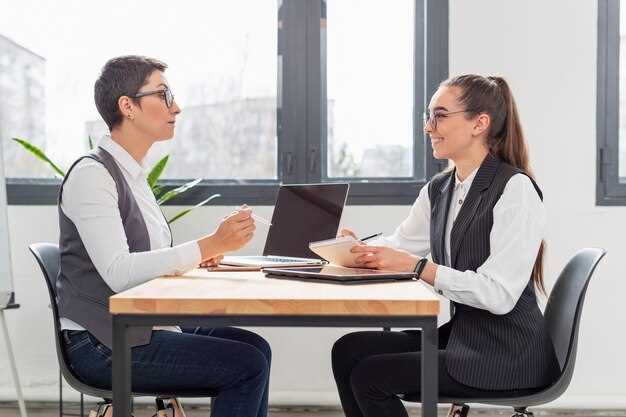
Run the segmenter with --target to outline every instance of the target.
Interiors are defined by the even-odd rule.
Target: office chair
[[[60,325],[60,321],[56,299],[56,282],[60,266],[60,254],[58,245],[49,243],[35,243],[28,246],[34,256],[42,271],[48,289],[53,316],[56,350],[61,373],[70,386],[82,394],[104,399],[102,403],[98,403],[98,416],[105,416],[110,409],[113,396],[111,390],[100,389],[84,383],[74,374],[65,354]],[[165,408],[177,408],[184,414],[176,397],[215,397],[218,392],[187,392],[161,393],[145,393],[133,392],[132,397],[149,396],[156,397],[157,415]],[[164,400],[173,400],[168,406],[164,406]]]
[[[575,364],[580,320],[585,294],[591,277],[597,265],[607,252],[602,248],[585,248],[576,253],[565,266],[558,278],[548,300],[544,314],[548,331],[552,340],[561,371],[560,375],[552,384],[529,395],[506,398],[448,398],[440,397],[439,402],[453,404],[450,410],[449,417],[466,417],[469,411],[469,406],[465,403],[478,403],[513,407],[514,411],[513,417],[533,417],[533,413],[527,410],[527,407],[544,404],[557,399],[567,388],[571,380]],[[401,397],[404,401],[419,402],[419,398],[415,395],[408,394]]]

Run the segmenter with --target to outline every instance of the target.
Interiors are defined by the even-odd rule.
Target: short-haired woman
[[[61,187],[58,205],[59,210],[61,263],[57,286],[59,308],[67,357],[75,373],[87,384],[107,389],[111,387],[111,353],[112,335],[111,316],[108,311],[108,298],[113,294],[136,286],[159,276],[181,273],[203,263],[217,262],[224,252],[238,249],[250,241],[255,229],[250,210],[243,208],[227,216],[213,232],[201,238],[174,246],[170,229],[147,183],[147,170],[142,161],[153,143],[173,138],[176,117],[180,112],[164,73],[167,65],[157,60],[141,56],[123,56],[108,60],[95,84],[95,100],[98,111],[110,129],[110,136],[105,136],[93,151],[77,160],[68,171]],[[237,328],[200,328],[156,327],[135,330],[130,336],[131,347],[132,387],[134,391],[157,393],[218,391],[211,412],[211,416],[229,416],[265,417],[267,413],[268,390],[271,355],[269,344],[255,333]]]

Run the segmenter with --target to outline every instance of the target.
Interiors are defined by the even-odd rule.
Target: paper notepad
[[[333,264],[348,267],[358,267],[355,261],[357,257],[362,255],[362,253],[351,253],[351,248],[359,244],[357,240],[350,236],[341,237],[319,241],[309,243],[309,249],[322,258]]]

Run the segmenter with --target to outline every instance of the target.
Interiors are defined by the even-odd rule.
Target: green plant
[[[202,180],[200,178],[190,181],[178,187],[172,189],[166,190],[164,186],[158,185],[158,181],[161,175],[164,171],[169,159],[168,154],[156,163],[149,173],[147,181],[159,205],[161,205],[175,197],[189,190],[198,184]],[[27,151],[40,160],[48,164],[52,169],[57,177],[61,178],[65,177],[66,173],[46,155],[43,150],[24,139],[18,138],[12,138],[12,140],[18,143]],[[214,194],[194,205],[179,212],[166,221],[170,224],[184,216],[196,208],[204,205],[214,199],[220,197],[220,194]],[[89,149],[93,149],[92,137],[88,137]]]

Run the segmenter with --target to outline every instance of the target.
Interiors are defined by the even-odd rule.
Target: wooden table
[[[421,283],[413,281],[359,285],[342,285],[266,278],[262,272],[209,272],[197,269],[179,277],[158,278],[110,297],[110,311],[113,315],[113,383],[114,417],[129,417],[131,402],[130,348],[128,344],[128,329],[133,326],[176,325],[213,327],[226,326],[334,327],[397,327],[422,329],[422,408],[424,416],[435,417],[437,402],[437,341],[437,316],[439,312],[439,299]]]

